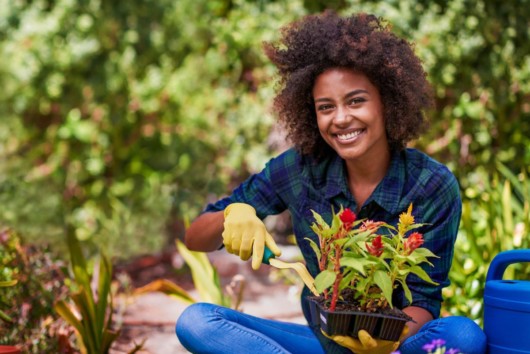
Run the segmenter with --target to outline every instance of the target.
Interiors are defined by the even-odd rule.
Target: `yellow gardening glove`
[[[280,256],[281,252],[271,235],[268,233],[264,224],[256,215],[255,209],[250,205],[242,203],[233,203],[226,207],[224,211],[224,231],[222,235],[224,244],[228,252],[239,256],[243,260],[248,260],[252,255],[252,268],[257,270],[261,263],[266,245],[276,256]]]
[[[331,339],[340,345],[349,349],[354,353],[359,354],[389,354],[392,352],[397,350],[402,340],[408,332],[408,326],[405,326],[400,336],[399,340],[395,342],[391,341],[375,339],[371,337],[369,333],[364,330],[360,330],[358,333],[358,340],[349,336],[338,335],[330,336],[323,331],[322,332],[326,337]]]

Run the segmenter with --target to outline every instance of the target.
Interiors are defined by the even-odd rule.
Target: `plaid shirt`
[[[402,291],[396,291],[393,302],[398,308],[414,305],[428,310],[435,318],[439,316],[442,298],[441,289],[449,284],[448,275],[452,260],[454,244],[461,216],[461,200],[457,180],[448,168],[415,149],[407,149],[393,154],[387,174],[357,213],[357,217],[383,221],[396,226],[400,214],[406,211],[410,203],[413,203],[413,215],[417,223],[429,223],[416,231],[423,233],[425,242],[423,246],[429,249],[440,258],[430,258],[435,267],[426,265],[423,267],[433,280],[441,285],[436,286],[430,285],[413,274],[408,275],[407,282],[412,293],[413,302],[409,305]],[[311,210],[315,210],[330,224],[333,207],[336,212],[342,207],[357,211],[357,205],[347,185],[347,174],[343,160],[337,154],[318,162],[308,156],[301,155],[291,148],[268,162],[266,166],[260,173],[253,175],[234,190],[232,195],[206,207],[205,211],[221,211],[230,203],[241,202],[252,205],[260,218],[280,213],[288,209],[291,216],[295,236],[310,272],[314,277],[319,272],[317,259],[306,238],[311,239],[318,243],[318,238],[310,228],[313,221]],[[303,309],[307,319],[307,304],[302,300]]]

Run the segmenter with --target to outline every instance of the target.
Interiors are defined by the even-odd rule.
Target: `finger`
[[[253,256],[252,261],[252,269],[254,270],[258,270],[260,267],[262,263],[262,258],[258,258],[257,256]]]
[[[245,234],[239,241],[239,247],[238,249],[240,258],[245,261],[249,259],[251,257],[252,253],[253,236]]]
[[[222,234],[223,239],[223,243],[227,252],[232,254],[234,253],[232,247],[231,243],[232,243],[231,237],[229,232],[225,230]]]
[[[399,347],[400,346],[400,342],[398,341],[399,342],[394,342],[393,346],[392,347],[392,352],[396,351]]]
[[[331,336],[327,334],[324,330],[321,329],[321,333],[326,337],[332,340],[338,344],[349,349],[353,352],[358,352],[361,348],[362,350],[362,344],[359,342],[360,341],[349,336],[335,335]]]
[[[259,236],[261,237],[258,237],[254,240],[252,256],[252,268],[255,270],[259,269],[260,266],[263,258],[265,245],[264,244],[263,236]]]
[[[371,336],[368,332],[364,330],[360,330],[358,333],[358,335],[359,339],[363,346],[364,347],[368,349],[377,347],[377,343]]]
[[[363,348],[362,344],[357,340],[349,336],[337,335],[335,335],[330,338],[338,344],[351,350],[354,352],[356,352]]]
[[[268,248],[273,252],[276,257],[282,256],[281,255],[281,251],[280,249],[275,242],[272,236],[268,233],[266,233],[265,236],[265,243]]]
[[[231,242],[231,248],[233,253],[239,255],[241,250],[241,238],[239,237],[232,237]]]

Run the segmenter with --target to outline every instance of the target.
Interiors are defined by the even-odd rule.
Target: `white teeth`
[[[358,130],[347,134],[338,134],[337,137],[341,140],[348,140],[352,139],[360,134],[361,134],[362,130]]]

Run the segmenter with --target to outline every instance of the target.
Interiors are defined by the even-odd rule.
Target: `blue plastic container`
[[[530,262],[530,249],[500,252],[493,260],[488,271],[484,295],[484,330],[487,336],[488,344],[488,353],[492,354],[523,353],[530,353],[530,281],[502,280],[505,269],[511,264],[526,262]]]

